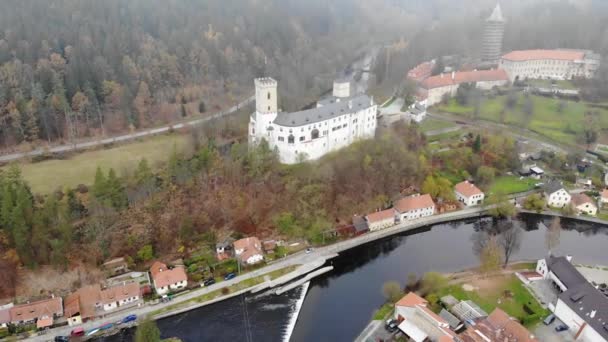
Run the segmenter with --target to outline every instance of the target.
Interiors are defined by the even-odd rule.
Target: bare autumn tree
[[[501,256],[502,252],[501,247],[497,240],[499,240],[493,235],[487,242],[485,246],[482,250],[479,256],[480,260],[480,273],[487,274],[494,271],[499,270],[501,263]]]
[[[511,221],[506,224],[510,225],[505,230],[501,232],[498,238],[498,243],[502,249],[504,253],[504,262],[503,267],[507,266],[513,253],[514,252],[518,251],[521,246],[522,234],[522,229]]]
[[[552,251],[559,245],[560,241],[560,236],[562,228],[561,225],[561,220],[559,216],[556,216],[553,220],[548,228],[547,228],[545,240],[546,246],[549,254],[552,254]]]

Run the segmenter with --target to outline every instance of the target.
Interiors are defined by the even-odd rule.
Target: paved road
[[[79,150],[119,142],[123,142],[143,137],[167,132],[172,129],[180,129],[185,127],[198,125],[209,121],[215,119],[235,113],[244,106],[254,101],[254,96],[251,96],[238,104],[224,111],[219,112],[204,118],[194,119],[184,122],[165,126],[138,132],[99,140],[88,141],[79,143],[54,146],[47,149],[39,148],[28,152],[8,154],[0,156],[0,162],[8,162],[27,157],[40,155],[46,152],[57,153]]]

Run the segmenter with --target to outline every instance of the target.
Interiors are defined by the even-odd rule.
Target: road
[[[241,108],[254,101],[254,96],[252,96],[224,111],[219,112],[207,117],[195,119],[179,123],[123,135],[97,140],[68,144],[54,146],[47,149],[43,148],[38,148],[32,151],[26,152],[7,154],[0,156],[0,162],[8,162],[20,159],[26,157],[30,157],[40,155],[47,152],[54,153],[58,153],[81,150],[108,144],[127,141],[167,132],[173,129],[179,129],[190,126],[195,126],[209,121],[215,119],[235,113]]]

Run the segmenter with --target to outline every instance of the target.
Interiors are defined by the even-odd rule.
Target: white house
[[[551,207],[562,208],[571,203],[571,196],[568,192],[563,186],[560,182],[553,181],[546,184],[544,191],[544,194],[547,200],[547,204]]]
[[[11,321],[10,310],[14,305],[13,303],[9,303],[4,305],[0,306],[0,330],[8,327],[8,325]]]
[[[247,238],[241,239],[234,242],[234,247],[235,253],[239,260],[244,264],[248,265],[252,265],[260,262],[264,260],[261,241],[256,237],[249,237]]]
[[[395,202],[394,208],[396,212],[398,220],[401,221],[410,220],[424,217],[431,216],[435,213],[435,204],[432,199],[430,195],[426,194],[422,195],[419,194],[403,198],[396,203]]]
[[[103,306],[104,311],[110,311],[122,306],[132,304],[138,302],[140,297],[140,288],[138,283],[131,282],[121,285],[108,288],[101,291],[101,298]]]
[[[370,231],[381,230],[395,225],[395,211],[393,208],[368,214],[365,218],[367,222],[368,227]]]
[[[467,181],[456,184],[454,191],[457,200],[462,203],[466,206],[472,206],[481,204],[485,198],[485,194],[478,188],[473,184]]]
[[[451,342],[455,341],[456,334],[450,330],[448,322],[444,319],[432,311],[427,307],[428,302],[414,293],[410,292],[395,304],[394,318],[399,323],[398,328],[412,341],[428,341]]]
[[[571,200],[573,205],[579,214],[584,214],[594,216],[597,214],[598,209],[595,203],[590,197],[583,193],[573,194]]]
[[[277,101],[277,82],[271,78],[259,78],[255,80],[256,96],[256,111],[250,116],[249,129],[249,145],[254,146],[265,140],[271,149],[275,149],[278,153],[281,163],[292,164],[307,160],[315,160],[328,153],[342,148],[362,139],[374,138],[377,125],[377,107],[372,98],[365,95],[359,95],[353,96],[350,91],[350,81],[338,81],[334,83],[334,92],[332,97],[318,101],[316,108],[291,113],[279,112]]]
[[[559,320],[566,324],[575,336],[576,341],[597,342],[608,341],[608,329],[605,328],[608,321],[608,298],[590,283],[585,278],[571,263],[572,257],[551,257],[538,261],[536,271],[552,284],[558,290],[557,299],[553,302],[547,304],[549,308]]]
[[[158,261],[155,261],[150,269],[154,287],[158,295],[162,295],[172,291],[178,291],[186,288],[187,284],[187,276],[183,267],[179,266],[169,269],[166,264]]]

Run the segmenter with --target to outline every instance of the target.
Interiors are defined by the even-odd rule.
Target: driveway
[[[563,323],[559,319],[555,319],[555,321],[550,325],[545,325],[541,323],[537,326],[534,332],[535,337],[540,341],[545,342],[574,342],[574,332],[570,330],[565,331],[561,332],[556,332],[555,327]]]
[[[550,280],[542,279],[543,280],[532,281],[528,286],[532,291],[534,295],[538,298],[543,306],[547,306],[551,303],[556,303],[558,294],[557,291],[553,286]]]

